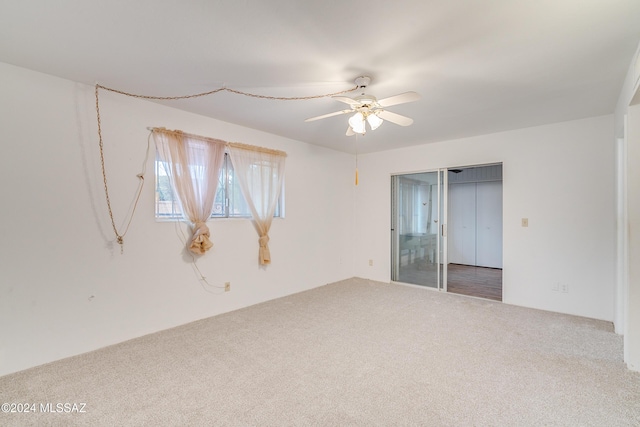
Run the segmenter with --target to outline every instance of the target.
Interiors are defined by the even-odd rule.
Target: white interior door
[[[476,266],[496,268],[502,268],[502,181],[492,181],[490,182],[478,182],[476,185],[476,225],[477,229],[476,236]]]
[[[462,183],[449,185],[449,210],[448,233],[449,246],[448,249],[448,263],[471,265],[476,265],[476,183]]]

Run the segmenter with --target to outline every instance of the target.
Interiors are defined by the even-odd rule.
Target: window
[[[229,153],[226,153],[223,165],[221,169],[211,218],[250,218],[251,214],[237,182],[234,178],[234,172]],[[156,184],[155,198],[156,202],[155,214],[157,219],[166,220],[183,220],[180,204],[172,189],[168,174],[165,169],[166,164],[156,156],[155,166]],[[278,203],[274,217],[282,217],[284,192],[282,191]]]

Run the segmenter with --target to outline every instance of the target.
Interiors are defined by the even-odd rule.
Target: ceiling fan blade
[[[354,111],[352,110],[343,110],[339,111],[323,115],[310,118],[306,119],[305,122],[308,122],[326,118],[339,115],[349,113]]]
[[[355,133],[351,127],[352,126],[349,126],[346,132],[346,136],[351,136],[355,135]]]
[[[334,99],[352,106],[359,106],[360,104],[360,102],[348,97],[342,96],[332,96],[332,99]]]
[[[379,117],[385,120],[401,126],[408,126],[413,123],[413,119],[389,111],[383,110],[378,110],[376,113]]]
[[[422,97],[418,93],[414,92],[406,92],[401,94],[385,98],[377,101],[381,107],[386,107],[406,103],[413,102],[418,100]]]

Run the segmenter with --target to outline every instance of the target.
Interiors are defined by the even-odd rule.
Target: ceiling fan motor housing
[[[356,97],[353,99],[357,101],[360,103],[360,107],[368,106],[369,107],[375,107],[377,103],[377,98],[374,96],[366,94],[362,94],[362,95]]]

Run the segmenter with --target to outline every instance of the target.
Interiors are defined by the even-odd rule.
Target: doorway
[[[474,166],[452,169],[442,169],[426,172],[391,176],[392,202],[392,251],[391,280],[446,291],[502,301],[502,164],[483,166]]]
[[[494,165],[448,169],[448,192],[449,198],[448,237],[449,243],[448,264],[448,291],[451,292],[501,301],[502,295],[502,164]]]

